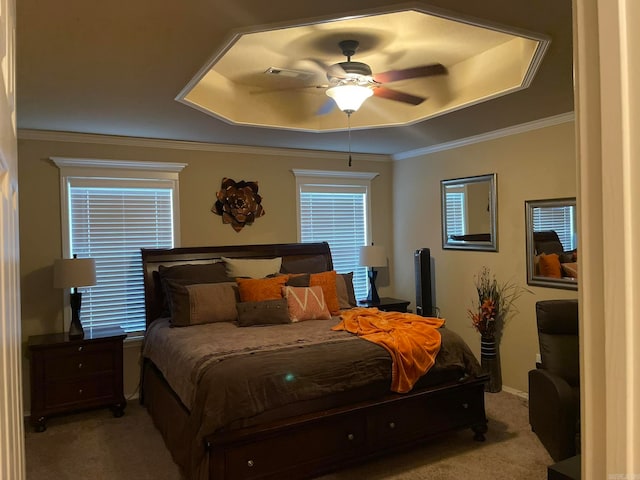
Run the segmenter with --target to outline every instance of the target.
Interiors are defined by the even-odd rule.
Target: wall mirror
[[[496,173],[478,176],[441,181],[442,223],[442,240],[444,249],[459,249],[493,251],[497,251],[497,212]]]
[[[576,198],[563,198],[559,199],[525,201],[526,227],[527,283],[533,285],[577,290],[578,273],[577,225]]]

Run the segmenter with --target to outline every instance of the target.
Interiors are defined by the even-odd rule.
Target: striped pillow
[[[329,310],[324,298],[322,287],[318,286],[306,287],[300,287],[284,286],[283,293],[287,300],[289,316],[292,322],[298,322],[307,320],[326,319],[330,319],[331,317]]]

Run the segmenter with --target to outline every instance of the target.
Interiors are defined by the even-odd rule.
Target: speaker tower
[[[431,266],[430,248],[422,248],[415,251],[414,256],[415,275],[416,295],[416,314],[423,316],[435,316],[432,297]]]

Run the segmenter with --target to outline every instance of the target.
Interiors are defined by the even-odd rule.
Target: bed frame
[[[202,447],[208,455],[208,480],[302,479],[313,477],[381,454],[396,450],[457,429],[472,428],[476,441],[483,441],[487,426],[484,403],[484,387],[487,377],[477,377],[430,387],[405,394],[390,393],[383,398],[271,422],[252,427],[208,435]],[[329,270],[333,268],[329,246],[325,243],[313,243],[164,249],[142,249],[147,324],[159,317],[162,306],[162,294],[156,273],[160,265],[167,266],[211,262],[223,256],[239,258],[268,258],[283,256],[283,263],[321,256]],[[145,359],[142,368],[141,401],[147,408],[173,456],[185,445],[180,433],[188,421],[189,413],[155,366]]]

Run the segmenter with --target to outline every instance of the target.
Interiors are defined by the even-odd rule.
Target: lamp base
[[[70,304],[72,311],[72,318],[71,323],[69,329],[68,335],[70,339],[80,339],[84,338],[84,331],[80,319],[81,293],[77,292],[72,292],[70,295]]]
[[[368,276],[370,284],[369,293],[365,303],[372,304],[380,304],[380,299],[375,285],[375,281],[377,276],[377,271],[373,268],[371,268],[368,273]]]

